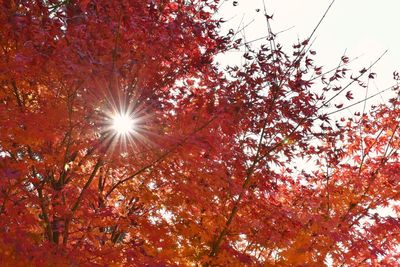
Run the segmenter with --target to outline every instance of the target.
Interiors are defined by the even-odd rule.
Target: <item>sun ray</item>
[[[155,143],[150,136],[154,136],[154,131],[149,130],[149,123],[152,117],[144,106],[137,101],[132,100],[130,101],[120,101],[118,105],[116,105],[112,102],[108,102],[108,107],[104,109],[102,118],[100,122],[102,130],[102,135],[107,136],[106,139],[112,139],[112,143],[108,151],[109,154],[113,154],[118,150],[118,154],[127,152],[131,150],[137,151],[148,146],[152,147]]]

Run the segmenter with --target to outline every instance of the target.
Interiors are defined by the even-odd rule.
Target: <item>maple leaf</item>
[[[343,106],[342,102],[341,104],[335,104],[335,107],[339,109],[343,107]]]
[[[364,263],[397,266],[379,259],[385,255],[396,257],[398,221],[371,210],[387,205],[396,210],[399,199],[399,135],[398,118],[400,113],[396,98],[385,104],[375,105],[361,113],[339,119],[328,108],[342,97],[341,93],[355,81],[361,86],[367,86],[359,74],[354,79],[342,65],[349,63],[349,57],[343,56],[339,67],[322,75],[322,67],[315,67],[305,48],[311,37],[294,45],[294,59],[274,34],[262,39],[259,48],[253,48],[247,41],[243,63],[221,70],[218,56],[243,44],[243,39],[232,40],[236,32],[229,30],[228,36],[220,36],[221,23],[228,19],[214,17],[222,1],[151,1],[83,0],[78,1],[7,1],[1,5],[0,101],[0,262],[5,266],[196,266],[323,266],[328,253],[336,265],[357,266]],[[351,101],[354,95],[348,90],[344,96]],[[369,73],[369,79],[376,78],[376,73]],[[342,109],[344,104],[336,104],[335,108]],[[265,14],[267,21],[274,16]],[[371,68],[364,67],[361,75]]]
[[[353,95],[351,91],[349,91],[346,93],[346,97],[349,101],[350,100],[354,99]]]
[[[178,3],[172,2],[173,3],[169,3],[168,7],[169,7],[171,11],[177,11],[179,7]]]

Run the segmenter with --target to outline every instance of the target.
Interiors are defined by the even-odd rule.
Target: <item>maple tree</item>
[[[400,260],[397,245],[400,241],[399,218],[376,213],[380,207],[391,206],[397,214],[400,195],[399,154],[399,102],[397,98],[334,124],[334,112],[328,112],[327,107],[334,103],[339,110],[348,107],[334,101],[342,94],[352,100],[351,85],[367,86],[368,80],[375,78],[370,67],[349,77],[348,58],[344,56],[337,68],[325,72],[313,62],[315,53],[310,47],[308,39],[293,46],[293,55],[287,54],[271,34],[257,50],[238,40],[233,31],[223,36],[219,31],[222,21],[215,15],[220,1],[194,0],[187,1],[151,0],[116,1],[112,0],[20,1],[1,2],[0,27],[1,58],[0,63],[0,261],[3,266],[199,266],[271,266],[322,266],[329,257],[335,266],[396,265]],[[221,70],[213,59],[217,54],[246,46],[245,64]],[[302,158],[314,163],[304,168],[295,162]],[[393,90],[397,91],[398,74],[395,73]]]

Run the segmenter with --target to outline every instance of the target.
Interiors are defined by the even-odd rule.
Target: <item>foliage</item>
[[[383,216],[376,210],[389,205],[398,211],[397,201],[400,197],[399,154],[399,103],[397,99],[334,124],[326,109],[343,93],[351,101],[350,85],[359,84],[362,88],[375,76],[368,67],[355,76],[348,77],[347,57],[332,71],[325,72],[313,62],[314,54],[307,39],[294,46],[292,55],[285,52],[271,33],[259,49],[253,49],[230,32],[226,37],[220,34],[221,21],[214,16],[220,1],[194,0],[187,1],[151,0],[116,1],[112,0],[22,1],[2,1],[0,17],[0,59],[0,260],[4,266],[146,266],[192,265],[217,266],[271,265],[284,266],[322,266],[330,256],[335,265],[394,265],[399,262],[399,219],[394,216]],[[215,55],[245,46],[244,65],[229,67],[223,72],[214,61]],[[127,113],[135,119],[135,129],[128,134],[116,133],[111,125],[113,113]],[[300,166],[299,159],[309,160],[308,167]]]

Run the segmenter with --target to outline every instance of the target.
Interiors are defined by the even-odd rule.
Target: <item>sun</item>
[[[135,121],[133,117],[130,114],[126,113],[117,113],[113,115],[111,119],[112,121],[111,127],[114,132],[119,135],[124,136],[134,133],[135,129]]]
[[[130,104],[128,101],[122,101],[117,105],[108,104],[108,107],[104,107],[99,121],[100,136],[102,136],[102,142],[107,145],[107,149],[110,154],[117,152],[120,153],[125,153],[129,151],[138,150],[145,146],[151,145],[152,141],[147,136],[154,135],[149,126],[152,117],[147,110],[141,105],[135,101],[132,100]]]

